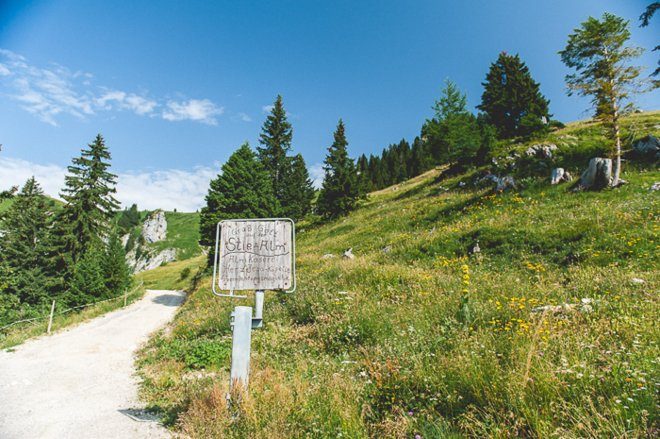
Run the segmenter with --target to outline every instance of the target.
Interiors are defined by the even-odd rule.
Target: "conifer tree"
[[[105,253],[99,244],[93,244],[77,261],[73,267],[70,280],[68,282],[68,290],[66,296],[67,302],[69,306],[74,306],[89,303],[110,297],[111,293],[107,286],[103,266]]]
[[[280,209],[279,203],[274,195],[271,181],[268,174],[247,143],[236,150],[222,167],[222,172],[210,182],[210,186],[206,199],[206,206],[201,209],[200,222],[200,245],[211,246],[211,252],[209,252],[209,261],[213,261],[213,247],[215,243],[217,223],[222,220],[236,218],[264,218],[276,216]]]
[[[641,54],[643,49],[626,45],[630,38],[629,21],[609,13],[604,13],[601,19],[590,17],[570,35],[565,49],[559,52],[562,60],[568,67],[575,69],[576,73],[565,76],[570,95],[591,96],[596,118],[602,121],[609,128],[610,138],[613,144],[615,160],[612,185],[617,186],[620,180],[621,152],[620,117],[634,109],[630,99],[632,94],[638,90],[641,84],[638,78],[641,68],[629,64]]]
[[[498,131],[500,137],[506,139],[521,136],[529,136],[543,129],[549,118],[549,101],[541,94],[539,84],[533,80],[528,68],[518,55],[512,55],[502,52],[496,61],[492,63],[483,84],[484,88],[481,104],[477,107],[487,115],[490,123],[494,125]]]
[[[334,136],[334,142],[328,149],[328,154],[324,162],[324,179],[317,203],[318,213],[327,218],[331,218],[346,214],[355,208],[360,195],[354,161],[348,156],[347,147],[348,143],[345,134],[345,126],[340,118]]]
[[[110,294],[114,296],[123,293],[125,289],[129,287],[131,280],[130,270],[126,262],[126,254],[119,238],[116,233],[111,233],[102,263],[102,268],[104,276],[106,287]]]
[[[138,209],[136,204],[134,202],[129,209],[124,209],[121,214],[118,220],[118,225],[123,232],[128,232],[134,227],[140,224],[140,217]]]
[[[296,221],[301,219],[311,212],[312,203],[315,193],[304,159],[300,153],[289,159],[290,164],[285,170],[284,179],[287,183],[282,192],[281,209],[282,215],[293,219]]]
[[[49,283],[48,273],[49,269],[48,251],[50,244],[50,230],[52,222],[53,204],[44,194],[36,180],[31,176],[16,196],[13,204],[0,220],[3,233],[0,243],[0,262],[6,274],[4,293],[15,296],[22,303],[33,305],[44,303],[47,299]]]
[[[58,251],[61,265],[61,269],[72,266],[84,255],[87,250],[94,246],[101,247],[102,240],[108,237],[111,221],[119,205],[113,195],[116,191],[116,175],[109,172],[111,156],[105,144],[103,137],[99,134],[87,148],[81,151],[81,156],[73,159],[72,165],[68,167],[68,173],[65,177],[65,187],[62,191],[61,196],[66,202],[57,219]]]
[[[282,205],[285,190],[288,183],[286,180],[287,171],[290,165],[287,155],[291,148],[292,136],[292,127],[287,119],[286,112],[283,106],[281,95],[278,95],[272,107],[271,111],[263,125],[259,141],[261,145],[257,150],[259,159],[270,177],[275,196]]]
[[[440,99],[435,103],[435,118],[426,121],[422,129],[423,135],[426,139],[436,163],[458,165],[474,164],[477,153],[481,143],[481,139],[476,117],[467,110],[467,98],[452,81],[447,80]]]

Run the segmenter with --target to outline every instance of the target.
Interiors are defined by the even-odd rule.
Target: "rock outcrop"
[[[153,243],[164,240],[166,238],[167,230],[167,223],[165,213],[161,210],[156,210],[149,215],[142,227],[142,235],[146,243]]]
[[[141,254],[138,258],[135,248],[126,254],[128,264],[134,273],[138,273],[144,271],[153,269],[158,267],[165,263],[171,262],[176,260],[176,250],[169,248],[159,252],[153,251],[149,251]]]
[[[602,189],[611,185],[612,181],[612,160],[610,159],[597,157],[590,160],[587,169],[582,174],[576,189],[589,190],[595,190]]]
[[[551,184],[554,185],[558,184],[562,182],[568,182],[572,180],[572,176],[566,171],[562,168],[556,168],[552,170],[551,177]]]
[[[634,153],[639,156],[644,158],[655,159],[660,159],[660,140],[652,135],[648,135],[634,142],[633,143],[632,148]]]
[[[531,146],[526,150],[525,154],[529,157],[534,157],[542,159],[550,159],[553,157],[553,153],[558,149],[557,145],[550,143],[544,143],[540,144],[536,144]]]

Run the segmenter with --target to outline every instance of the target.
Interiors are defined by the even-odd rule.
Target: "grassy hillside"
[[[199,213],[165,212],[168,227],[166,239],[153,244],[159,251],[168,248],[177,248],[177,260],[183,260],[197,256],[201,253],[201,249],[198,243],[199,239]]]
[[[660,178],[660,172],[627,165],[622,176],[630,183],[613,191],[572,193],[566,184],[551,186],[544,180],[526,178],[520,191],[500,194],[472,186],[472,174],[443,179],[437,170],[371,195],[361,208],[344,219],[325,224],[298,224],[298,290],[293,296],[268,292],[264,312],[265,328],[253,331],[250,392],[239,408],[228,410],[225,399],[231,344],[229,314],[234,305],[253,302],[220,300],[210,293],[210,278],[202,279],[169,329],[155,336],[141,354],[142,394],[152,407],[163,412],[169,425],[193,437],[415,437],[651,437],[658,434],[657,392],[659,383],[658,274],[659,195],[648,188]],[[568,127],[554,136],[571,134],[575,149],[588,145],[600,132],[585,124]],[[342,260],[341,251],[352,246],[356,259]],[[536,312],[539,306],[563,304],[569,307]],[[660,123],[658,114],[650,116],[654,127]],[[470,254],[477,241],[482,252]],[[321,258],[329,252],[339,257]]]

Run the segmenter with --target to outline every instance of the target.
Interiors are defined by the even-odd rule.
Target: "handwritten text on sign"
[[[219,288],[223,290],[285,290],[290,288],[292,284],[292,229],[290,221],[274,220],[262,221],[223,221],[221,225],[219,249]]]

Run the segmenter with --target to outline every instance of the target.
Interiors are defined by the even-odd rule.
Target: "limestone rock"
[[[156,210],[149,215],[142,227],[142,235],[146,243],[152,243],[164,240],[166,238],[167,224],[165,213],[161,210]]]
[[[131,250],[127,255],[127,261],[134,273],[138,273],[144,271],[153,269],[158,267],[165,263],[171,262],[176,260],[176,249],[166,249],[160,252],[150,252],[142,254],[138,259],[135,250]]]
[[[512,176],[504,176],[497,181],[496,189],[496,191],[501,192],[502,192],[509,189],[516,189],[517,187],[515,181]]]
[[[498,176],[489,173],[477,181],[476,185],[480,187],[485,187],[490,185],[494,185],[496,191],[501,192],[510,189],[516,189],[517,187],[516,183],[513,177],[511,176],[498,177]]]
[[[352,248],[350,248],[344,252],[342,256],[345,259],[354,259],[355,257],[355,256],[352,252]]]
[[[544,143],[540,144],[536,144],[531,146],[526,150],[525,154],[529,157],[534,157],[542,159],[549,159],[553,157],[553,153],[558,149],[557,145],[550,143]]]
[[[321,258],[322,259],[331,259],[337,257],[333,254],[329,253],[328,254],[324,254]]]
[[[595,190],[604,188],[610,186],[612,181],[612,160],[610,159],[597,157],[590,160],[587,169],[582,174],[578,185],[579,189],[583,189],[588,190],[593,189]]]
[[[650,158],[654,158],[656,159],[660,158],[660,140],[652,135],[648,135],[644,137],[635,141],[632,146],[633,150],[637,155]]]
[[[552,170],[551,179],[551,184],[554,185],[558,184],[565,181],[568,182],[572,180],[572,176],[566,171],[562,168],[556,168]]]

